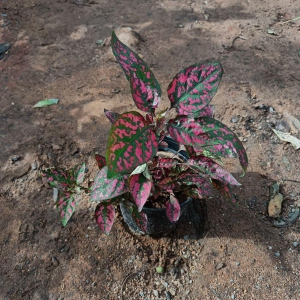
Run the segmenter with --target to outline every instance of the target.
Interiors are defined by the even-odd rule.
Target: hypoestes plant
[[[108,234],[115,219],[115,206],[122,202],[132,211],[132,215],[138,226],[143,230],[147,225],[147,217],[142,208],[152,202],[161,202],[166,209],[167,216],[171,222],[177,221],[180,216],[180,203],[177,195],[183,195],[197,199],[206,198],[212,195],[212,189],[216,188],[228,198],[234,201],[234,197],[229,185],[239,185],[238,181],[222,167],[221,157],[235,157],[239,159],[241,166],[245,173],[248,163],[247,154],[242,144],[238,138],[227,126],[213,118],[213,106],[209,104],[217,90],[222,77],[223,71],[221,64],[216,62],[212,63],[195,64],[179,72],[173,79],[168,88],[168,97],[170,101],[170,108],[159,113],[156,111],[161,100],[161,89],[152,71],[140,57],[120,41],[113,31],[111,42],[112,49],[117,61],[123,70],[130,84],[132,97],[138,109],[144,112],[131,111],[120,114],[105,110],[106,115],[112,124],[108,139],[106,156],[96,155],[96,160],[100,169],[90,190],[90,200],[97,203],[95,214],[96,221],[102,231]],[[57,207],[61,212],[62,222],[64,226],[74,211],[78,197],[78,186],[81,181],[83,165],[66,174],[62,171],[51,169],[42,172],[48,183],[58,189]],[[176,146],[168,152],[170,143]]]

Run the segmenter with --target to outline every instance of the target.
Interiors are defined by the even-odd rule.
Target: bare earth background
[[[300,16],[299,0],[222,0],[209,1],[163,0],[159,1],[115,0],[78,1],[74,0],[0,0],[0,43],[10,42],[11,49],[0,62],[0,140],[1,144],[0,163],[0,299],[17,299],[146,299],[299,299],[300,247],[299,218],[292,225],[277,229],[267,214],[270,185],[278,182],[284,198],[282,214],[287,217],[300,205],[300,151],[276,138],[270,127],[289,132],[300,139],[299,131],[291,121],[290,115],[300,119],[300,20],[284,24],[282,22]],[[247,150],[250,163],[248,173],[241,179],[242,187],[235,189],[239,205],[235,206],[218,197],[207,199],[208,229],[199,240],[179,229],[169,237],[157,239],[131,235],[126,228],[120,214],[109,237],[101,234],[93,218],[93,208],[85,197],[69,225],[63,228],[53,205],[52,191],[43,187],[38,170],[50,166],[71,166],[85,160],[90,168],[86,178],[93,178],[96,168],[93,158],[95,151],[103,154],[110,125],[103,113],[104,108],[122,112],[134,108],[126,78],[110,53],[108,38],[114,28],[121,40],[137,51],[151,67],[164,91],[175,74],[183,68],[197,62],[218,61],[224,66],[225,74],[217,94],[212,102],[216,107],[216,118],[235,130]],[[46,98],[59,98],[59,104],[41,109],[32,108],[35,103]],[[237,162],[229,161],[228,168],[238,177],[241,172]],[[165,273],[161,275],[154,272],[157,265],[164,265]],[[162,107],[168,106],[168,100],[165,92]]]

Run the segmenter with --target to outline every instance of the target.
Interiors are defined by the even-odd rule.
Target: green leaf
[[[45,99],[40,101],[34,105],[34,108],[39,108],[55,104],[58,104],[59,99],[51,98],[49,99]]]

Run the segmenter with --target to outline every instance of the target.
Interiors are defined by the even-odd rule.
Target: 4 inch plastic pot
[[[144,231],[141,230],[135,222],[132,217],[130,209],[126,207],[123,203],[120,204],[120,208],[125,222],[133,233],[145,235],[166,235],[171,232],[181,219],[183,217],[190,219],[195,219],[194,213],[195,209],[195,201],[200,201],[191,198],[187,198],[187,200],[180,204],[181,210],[181,216],[177,222],[170,222],[166,214],[166,209],[151,208],[143,207],[142,212],[146,214],[148,219],[147,229]],[[188,154],[184,151],[178,151],[179,147],[176,141],[169,137],[165,137],[164,140],[168,145],[168,147],[164,147],[160,146],[158,151],[166,151],[171,152],[178,155],[185,160],[189,159],[188,158]],[[203,220],[203,214],[200,218],[197,214],[197,220]]]

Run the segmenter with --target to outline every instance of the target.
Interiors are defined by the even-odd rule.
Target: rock
[[[293,246],[296,247],[300,244],[297,242],[293,242]]]
[[[287,120],[287,121],[291,128],[295,133],[298,133],[300,130],[300,121],[295,117],[286,112],[284,112],[284,115]]]
[[[240,262],[236,262],[236,266],[240,266]]]
[[[280,193],[278,193],[271,199],[269,203],[268,210],[269,217],[278,217],[281,211],[281,208],[283,199],[283,195]]]
[[[171,300],[172,299],[172,295],[171,294],[169,291],[166,291],[165,296],[166,294],[166,300]]]
[[[157,297],[158,297],[158,291],[157,290],[153,290],[153,294]]]
[[[280,255],[280,252],[275,252],[275,256],[277,257],[280,257],[281,253]]]
[[[239,121],[239,117],[237,116],[233,116],[235,117],[231,118],[231,122],[233,123],[237,123]]]
[[[282,162],[285,167],[286,171],[289,171],[287,172],[291,171],[292,167],[290,160],[285,156],[282,156]]]
[[[226,266],[225,263],[220,263],[216,265],[215,268],[217,270],[219,270],[225,267]]]

